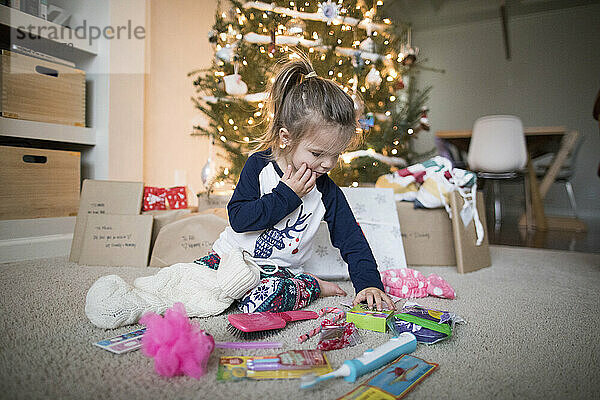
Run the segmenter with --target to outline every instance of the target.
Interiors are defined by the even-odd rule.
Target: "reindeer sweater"
[[[327,175],[322,175],[317,179],[315,188],[301,199],[295,192],[279,179],[284,175],[277,163],[269,159],[270,151],[254,153],[248,159],[240,175],[239,181],[227,208],[230,224],[213,245],[213,250],[222,257],[234,248],[241,248],[251,253],[258,264],[273,264],[289,268],[296,273],[301,272],[304,264],[311,256],[313,239],[322,219],[327,222],[332,244],[339,249],[342,257],[348,265],[350,277],[357,293],[367,287],[376,287],[383,290],[383,286],[372,251],[355,219],[343,193]]]

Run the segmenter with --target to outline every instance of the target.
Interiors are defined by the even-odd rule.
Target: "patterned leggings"
[[[237,306],[239,310],[246,313],[255,312],[279,312],[295,310],[305,307],[311,302],[318,298],[321,292],[320,286],[314,277],[303,273],[295,275],[288,269],[280,267],[278,271],[272,274],[266,274],[261,271],[261,279],[259,285],[247,293],[243,298],[239,300]],[[220,261],[220,257],[215,253],[210,252],[208,255],[194,261],[194,263],[216,270],[218,269]],[[267,271],[275,269],[272,265],[261,266],[261,268]]]

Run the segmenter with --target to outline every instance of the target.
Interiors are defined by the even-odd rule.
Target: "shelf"
[[[97,41],[93,41],[90,45],[89,32],[86,31],[83,39],[78,38],[71,29],[42,19],[7,6],[0,5],[0,24],[8,26],[15,29],[19,29],[26,33],[29,32],[28,27],[32,27],[31,33],[42,37],[57,43],[66,45],[93,55],[97,55]],[[59,36],[59,39],[53,38],[49,36]]]
[[[69,143],[73,143],[92,146],[96,144],[95,130],[91,128],[73,126],[32,121],[22,120],[10,118],[0,117],[0,136],[51,141]]]

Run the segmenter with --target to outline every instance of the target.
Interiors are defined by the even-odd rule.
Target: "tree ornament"
[[[214,176],[214,168],[213,163],[210,157],[209,156],[206,163],[203,167],[201,171],[201,179],[203,184],[208,191],[211,182]]]
[[[205,164],[201,170],[201,177],[202,183],[208,192],[210,192],[212,188],[213,180],[215,176],[215,170],[214,165],[212,160],[212,156],[214,143],[214,137],[212,134],[209,136],[208,147],[208,156],[207,160]]]
[[[225,62],[231,62],[233,58],[234,54],[234,46],[228,45],[225,46],[215,52],[215,56],[219,59]]]
[[[373,113],[368,112],[364,117],[359,119],[359,122],[362,129],[366,132],[368,132],[374,125],[374,117]]]
[[[401,74],[399,74],[398,73],[397,78],[394,84],[394,88],[395,90],[399,90],[404,89],[405,85],[403,78]]]
[[[419,49],[415,47],[412,47],[411,42],[411,28],[409,27],[407,31],[407,41],[406,45],[401,45],[401,52],[402,56],[400,60],[401,64],[406,66],[410,66],[416,61],[416,57],[419,51]]]
[[[430,124],[429,120],[427,116],[427,112],[430,110],[425,106],[421,108],[421,116],[419,120],[421,129],[428,131],[430,130]]]
[[[409,47],[410,48],[406,48],[403,52],[403,57],[400,61],[402,65],[409,66],[413,64],[416,60],[416,56],[419,48],[415,48]]]
[[[326,19],[328,23],[332,23],[334,19],[335,19],[339,16],[340,12],[340,7],[338,4],[331,1],[327,1],[327,2],[320,3],[319,7],[319,11]]]
[[[242,96],[246,94],[248,90],[247,84],[242,80],[241,75],[238,74],[238,63],[236,62],[234,66],[234,74],[228,75],[223,77],[225,87],[225,91],[232,96]]]
[[[288,34],[294,36],[303,37],[306,27],[306,25],[304,21],[298,18],[291,18],[286,24],[286,30]]]
[[[352,62],[352,64],[354,68],[355,74],[361,74],[362,71],[365,65],[364,59],[362,58],[360,50],[353,53]]]
[[[210,44],[215,45],[218,43],[218,32],[215,30],[210,30],[208,34],[208,39]]]
[[[365,82],[369,87],[374,86],[372,87],[377,87],[381,84],[382,80],[381,74],[380,73],[378,69],[374,66],[373,66],[367,75],[365,79]]]
[[[359,49],[365,52],[375,53],[376,49],[376,47],[375,43],[371,37],[368,37],[362,41],[359,46]]]
[[[274,54],[275,54],[276,50],[276,33],[275,29],[272,29],[270,34],[271,40],[271,41],[268,48],[269,53]]]

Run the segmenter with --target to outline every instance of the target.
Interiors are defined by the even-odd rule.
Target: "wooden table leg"
[[[579,136],[578,131],[570,131],[563,139],[559,149],[552,163],[544,177],[539,187],[539,192],[542,199],[545,197],[550,187],[554,182],[564,163],[567,159]]]
[[[527,166],[531,204],[533,212],[535,228],[541,230],[546,230],[547,228],[545,213],[543,204],[535,171],[532,164],[530,156],[528,157]]]
[[[536,175],[530,160],[527,162],[528,174],[530,181],[532,208],[533,208],[535,221],[535,228],[540,230],[555,229],[575,231],[581,232],[586,230],[585,224],[580,220],[576,218],[562,217],[552,217],[546,218],[543,207],[543,201],[550,187],[554,182],[560,170],[576,143],[579,136],[579,131],[570,131],[563,139],[560,147],[552,163],[542,181],[538,186]],[[527,226],[527,219],[524,214],[520,219],[519,226]]]

